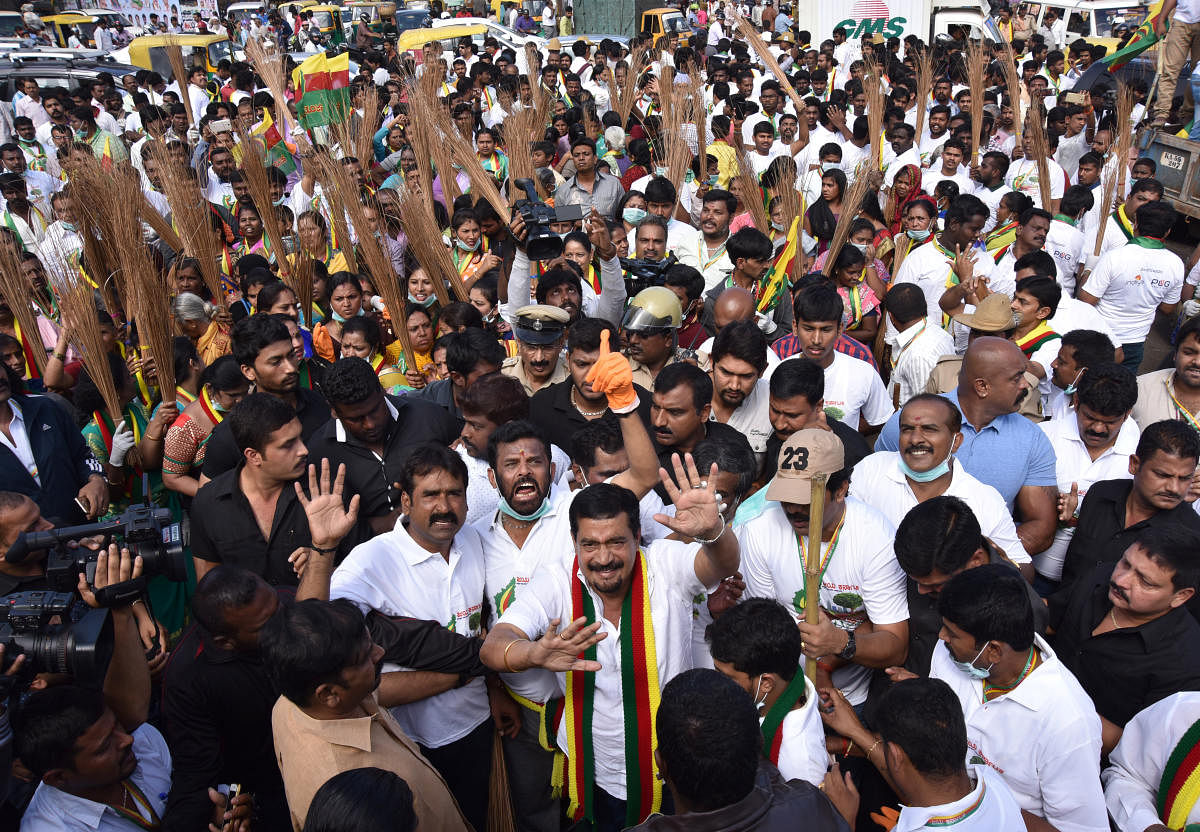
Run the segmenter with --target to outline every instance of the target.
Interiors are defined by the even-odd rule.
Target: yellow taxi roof
[[[59,14],[46,16],[41,19],[45,22],[68,25],[90,22],[95,22],[99,19],[91,14],[68,13]]]
[[[405,51],[418,48],[434,40],[452,41],[462,37],[470,37],[488,32],[487,27],[482,24],[465,24],[434,28],[414,29],[408,30],[400,34],[397,44],[397,51]]]
[[[137,37],[131,42],[130,47],[135,45],[147,48],[162,47],[173,45],[186,46],[197,46],[206,47],[218,41],[229,40],[225,34],[207,33],[209,34],[177,34],[155,35]]]

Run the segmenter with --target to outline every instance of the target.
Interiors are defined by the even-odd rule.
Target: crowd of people
[[[414,58],[385,43],[354,54],[345,106],[329,124],[302,129],[311,101],[276,50],[172,79],[146,71],[68,91],[28,81],[12,102],[12,135],[0,148],[0,589],[7,612],[0,674],[3,822],[24,830],[420,830],[919,829],[1161,832],[1200,825],[1200,515],[1200,266],[1168,241],[1180,218],[1127,134],[1182,118],[1170,84],[1072,87],[1105,50],[1000,9],[1003,43],[977,45],[963,31],[932,41],[796,31],[788,5],[684,7],[693,35],[546,44],[519,57],[492,40],[429,44]],[[34,637],[76,627],[73,646],[100,615],[94,657],[59,661]],[[123,523],[148,504],[165,523],[163,555]],[[1179,0],[1163,49],[1189,49],[1196,2]],[[29,614],[61,596],[71,612]]]

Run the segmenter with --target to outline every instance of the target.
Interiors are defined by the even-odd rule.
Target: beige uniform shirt
[[[963,360],[961,356],[953,355],[945,355],[940,358],[932,371],[924,392],[942,394],[955,390],[958,386],[958,378]],[[1041,408],[1041,400],[1038,394],[1039,379],[1027,371],[1024,376],[1030,390],[1022,401],[1018,412],[1036,423],[1042,422],[1046,417]]]
[[[528,378],[523,367],[520,355],[506,358],[502,364],[501,373],[515,378],[519,381],[527,394],[531,397],[540,390],[550,385],[567,379],[569,375],[564,358],[560,357],[548,381],[539,385]]]
[[[1145,430],[1149,425],[1161,420],[1176,419],[1188,421],[1171,397],[1174,393],[1173,377],[1175,372],[1173,367],[1141,375],[1137,378],[1138,396],[1132,414],[1133,419],[1140,429]]]
[[[653,392],[654,388],[655,376],[647,366],[629,357],[629,362],[632,368],[633,382],[648,391]],[[676,355],[672,355],[664,367],[680,360]]]
[[[405,780],[413,793],[414,809],[421,832],[469,832],[470,827],[440,774],[422,755],[417,744],[407,737],[387,710],[379,708],[373,692],[362,704],[369,716],[334,720],[317,720],[307,715],[286,697],[280,696],[272,710],[272,725],[276,756],[283,779],[294,829],[301,830],[314,794],[330,777],[347,770],[362,767],[377,767],[393,772]]]

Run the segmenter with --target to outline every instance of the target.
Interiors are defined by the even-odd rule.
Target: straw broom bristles
[[[59,296],[63,315],[63,321],[68,330],[70,341],[80,355],[85,368],[99,392],[109,413],[118,419],[122,411],[122,404],[109,366],[106,349],[100,330],[99,319],[92,288],[82,280],[65,289]]]
[[[1052,206],[1051,187],[1048,163],[1049,152],[1043,123],[1044,111],[1040,105],[1031,106],[1027,126],[1033,146],[1039,181],[1039,189],[1042,209],[1049,211]]]
[[[1023,114],[1021,110],[1021,85],[1017,70],[1015,57],[1010,43],[1003,41],[1002,70],[1008,99],[1014,115],[1013,120],[1013,126],[1017,147],[1021,144],[1023,128]]]
[[[739,161],[737,178],[742,193],[743,207],[751,214],[753,225],[759,229],[769,229],[769,217],[763,204],[762,195],[759,179],[755,175],[748,153],[743,153]]]
[[[291,255],[288,269],[291,279],[290,284],[297,295],[300,306],[303,321],[311,327],[313,323],[312,319],[313,297],[313,260],[311,256],[303,246],[297,246],[297,250]]]
[[[126,301],[131,307],[132,317],[136,324],[139,350],[144,358],[148,353],[154,360],[155,369],[164,401],[173,401],[176,387],[171,317],[167,293],[163,291],[161,276],[156,264],[149,258],[141,233],[136,196],[140,191],[140,183],[131,176],[118,175],[112,178],[114,202],[113,209],[118,232],[111,242],[120,264]]]
[[[856,178],[853,184],[849,186],[842,200],[841,211],[831,240],[823,270],[826,275],[832,275],[833,265],[840,251],[849,235],[849,229],[853,221],[859,214],[863,200],[869,188],[869,177],[863,176]]]
[[[929,49],[922,49],[917,56],[916,63],[917,107],[915,132],[918,142],[923,134],[927,112],[927,106],[932,89],[933,73],[932,55]]]
[[[139,215],[141,220],[149,226],[169,248],[177,252],[183,250],[183,243],[169,221],[157,211],[143,193],[141,200]]]
[[[260,216],[266,238],[275,254],[281,277],[293,290],[297,289],[290,277],[286,255],[283,230],[271,196],[270,181],[264,161],[265,149],[259,140],[248,135],[243,131],[239,131],[242,150],[242,173],[252,201]]]
[[[440,235],[420,232],[421,228],[435,228],[429,205],[419,195],[409,192],[403,194],[400,201],[400,213],[402,226],[408,231],[409,245],[420,265],[429,275],[442,306],[446,305],[451,301],[445,285],[452,275],[457,276],[457,269]],[[466,299],[465,293],[459,299]]]
[[[423,192],[433,197],[433,174],[427,169],[430,161],[440,181],[448,213],[454,201],[461,194],[452,162],[448,143],[451,136],[457,134],[457,128],[450,120],[441,106],[419,82],[409,85],[410,125],[410,136],[413,142],[415,154],[424,172],[421,179]]]
[[[735,29],[748,43],[763,63],[767,71],[768,76],[777,81],[796,109],[797,114],[803,117],[804,107],[802,100],[790,82],[788,74],[784,72],[777,60],[771,53],[766,43],[755,29],[739,14],[733,13],[732,18],[735,22]]]
[[[628,66],[625,85],[619,92],[618,100],[612,103],[620,116],[622,126],[628,125],[631,113],[639,96],[638,81],[641,75],[646,69],[646,54],[649,48],[648,44],[643,43],[632,50],[627,60]]]
[[[988,49],[981,42],[968,43],[966,50],[968,83],[971,100],[970,112],[971,132],[970,157],[967,165],[972,166],[978,165],[979,155],[980,133],[982,122],[981,116],[983,112],[986,68],[988,61]]]
[[[188,88],[188,76],[182,53],[182,48],[178,39],[174,36],[168,34],[165,44],[165,48],[172,69],[172,73],[179,88],[179,96],[186,112],[189,126],[196,123],[195,115],[193,111]]]
[[[407,286],[402,286],[391,259],[383,250],[378,239],[369,234],[361,237],[359,247],[368,270],[374,279],[375,286],[382,297],[396,337],[401,346],[407,368],[416,368],[415,356],[408,336],[406,324]],[[308,286],[311,299],[311,268]],[[362,210],[360,205],[357,212],[365,223],[365,217],[361,217]]]
[[[214,231],[209,203],[200,191],[195,179],[186,172],[179,170],[170,162],[164,146],[157,143],[155,150],[162,172],[163,191],[171,210],[172,219],[182,245],[184,254],[197,260],[206,286],[215,304],[223,308],[228,305],[221,282],[218,261],[224,242],[218,244],[216,239],[218,232]]]
[[[265,50],[260,42],[252,39],[248,41],[245,47],[246,54],[258,75],[266,85],[272,96],[275,106],[275,121],[286,125],[293,140],[300,144],[308,145],[307,137],[304,132],[298,129],[298,124],[287,105],[287,74],[281,57],[277,52]]]
[[[664,72],[660,82],[660,100],[662,104],[662,159],[667,168],[667,177],[679,194],[688,170],[694,157],[685,137],[684,126],[691,124],[691,115],[688,109],[688,104],[691,99],[690,88],[675,89],[673,71],[664,66]],[[661,84],[670,84],[664,91]]]
[[[1118,138],[1115,152],[1118,163],[1114,172],[1104,184],[1102,209],[1099,215],[1099,224],[1093,254],[1099,256],[1103,243],[1106,227],[1117,193],[1124,193],[1124,180],[1127,167],[1127,161],[1133,138],[1130,121],[1134,100],[1131,90],[1123,83],[1119,83],[1117,102],[1117,120],[1116,131]]]
[[[540,140],[540,125],[536,111],[530,108],[525,108],[513,112],[504,122],[504,133],[506,149],[509,160],[510,187],[516,187],[512,184],[518,179],[531,179],[535,177],[535,171],[530,150],[530,143]]]
[[[23,275],[18,261],[6,245],[0,251],[0,296],[11,311],[15,321],[30,344],[34,367],[28,369],[36,371],[38,376],[44,376],[47,357],[37,326],[36,318],[29,301],[34,295],[34,288]]]
[[[487,832],[514,832],[516,827],[506,762],[503,749],[503,741],[499,732],[493,734],[492,761],[489,784]]]
[[[882,157],[882,140],[884,116],[886,108],[886,98],[879,74],[879,66],[872,61],[869,65],[864,78],[871,82],[864,84],[864,89],[867,102],[867,113],[870,154],[869,158],[872,170],[880,170]]]
[[[452,128],[447,128],[445,146],[448,150],[450,162],[444,170],[448,171],[450,179],[455,179],[453,162],[457,162],[459,166],[469,178],[474,196],[481,197],[491,204],[506,226],[511,220],[511,213],[507,202],[500,193],[494,177],[484,169],[471,141]],[[443,174],[443,190],[446,185],[446,174]]]
[[[704,99],[704,93],[702,85],[696,85],[692,92],[692,116],[697,139],[697,151],[699,174],[699,179],[704,180],[708,179],[707,156],[707,110]]]

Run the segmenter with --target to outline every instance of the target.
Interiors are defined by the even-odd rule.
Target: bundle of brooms
[[[927,106],[932,89],[933,77],[933,64],[931,51],[926,48],[919,51],[916,57],[917,109],[915,131],[918,142],[923,135],[927,113]]]
[[[12,313],[15,322],[31,348],[27,351],[34,364],[28,371],[35,371],[38,377],[44,376],[47,357],[37,325],[36,316],[29,301],[35,294],[35,289],[24,276],[18,261],[9,246],[0,247],[0,297]]]
[[[119,419],[123,408],[109,364],[107,350],[101,332],[98,312],[92,287],[85,280],[79,279],[58,294],[63,316],[63,324],[67,328],[69,340],[79,354],[86,371],[98,390],[109,413]]]
[[[1035,164],[1038,174],[1039,193],[1042,209],[1049,211],[1052,205],[1050,176],[1048,163],[1049,151],[1044,125],[1042,119],[1046,116],[1042,102],[1032,102],[1026,123],[1026,127],[1033,147]]]
[[[862,176],[856,178],[854,182],[848,189],[842,200],[841,211],[828,250],[823,270],[824,274],[832,277],[834,265],[839,253],[849,236],[849,228],[859,213],[861,206],[866,195],[870,190],[869,177]]]
[[[171,163],[164,144],[156,143],[154,147],[162,174],[163,191],[171,211],[171,219],[184,255],[198,260],[202,277],[214,303],[223,308],[227,306],[226,296],[221,283],[219,263],[224,246],[223,233],[214,228],[214,216],[212,208],[189,171],[180,169]]]
[[[989,59],[989,48],[981,42],[971,42],[967,44],[966,52],[968,87],[971,100],[970,116],[971,134],[970,153],[967,164],[972,167],[979,163],[979,148],[981,137],[980,133],[982,124],[981,114],[983,113],[986,70]]]
[[[285,233],[271,196],[270,178],[265,163],[265,147],[261,140],[239,131],[243,151],[241,155],[241,171],[252,202],[258,211],[265,235],[272,251],[274,251],[281,279],[298,294],[298,289],[290,272],[287,252],[284,241]]]

